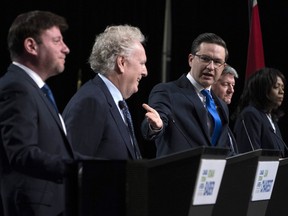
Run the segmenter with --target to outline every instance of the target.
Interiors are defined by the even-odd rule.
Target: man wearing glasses
[[[201,146],[227,148],[231,149],[228,135],[229,113],[228,108],[226,103],[218,98],[211,90],[211,86],[218,80],[226,64],[228,56],[228,52],[225,41],[214,33],[202,33],[192,42],[191,52],[188,56],[188,62],[190,67],[190,71],[182,76],[177,80],[170,82],[157,84],[152,90],[150,94],[148,104],[143,104],[143,108],[147,111],[141,127],[142,134],[145,139],[155,141],[157,151],[156,154],[157,157]]]

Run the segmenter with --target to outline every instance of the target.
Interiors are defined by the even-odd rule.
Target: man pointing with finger
[[[148,104],[143,104],[143,108],[147,111],[141,127],[142,134],[145,139],[155,141],[157,151],[156,155],[157,157],[201,146],[226,148],[230,149],[230,145],[228,135],[229,113],[227,105],[224,101],[220,100],[211,90],[211,86],[219,79],[228,58],[228,52],[225,41],[213,33],[205,33],[200,35],[192,42],[191,52],[188,56],[188,62],[190,67],[190,71],[182,76],[177,80],[171,82],[158,84],[151,91]]]

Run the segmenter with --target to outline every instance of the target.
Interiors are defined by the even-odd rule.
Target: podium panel
[[[125,198],[126,190],[125,186],[126,182],[126,171],[127,161],[117,161],[99,160],[95,161],[79,161],[68,165],[69,175],[64,181],[65,187],[65,216],[102,216],[106,215],[125,216],[125,210],[126,202]]]
[[[227,161],[224,173],[217,200],[214,206],[212,216],[224,216],[228,215],[239,216],[245,216],[252,215],[251,212],[256,213],[252,216],[260,216],[263,212],[263,208],[266,208],[267,202],[268,201],[252,202],[251,199],[258,163],[261,160],[276,160],[280,152],[274,151],[268,151],[259,149],[257,150],[241,154],[231,157],[227,158]]]
[[[251,196],[252,196],[250,200],[247,212],[247,216],[265,216],[267,207],[270,200],[276,178],[277,173],[279,165],[279,160],[280,152],[272,150],[262,150],[262,154],[259,158],[257,170],[256,175],[254,179],[254,187]]]
[[[276,179],[271,197],[267,207],[265,216],[287,216],[288,212],[288,192],[287,194],[288,188],[288,158],[284,158],[286,159],[281,159],[280,162],[277,174]]]
[[[228,153],[228,149],[204,148],[194,149],[169,155],[160,158],[147,160],[123,161],[106,160],[79,161],[68,165],[69,174],[65,181],[66,197],[66,205],[65,216],[151,216],[168,215],[171,216],[183,216],[196,215],[210,216],[214,205],[193,206],[191,204],[200,162],[202,158],[220,159],[224,159]]]
[[[175,154],[165,157],[150,160],[146,162],[137,161],[129,164],[136,169],[129,169],[133,171],[134,179],[128,176],[128,182],[130,182],[130,190],[128,191],[127,216],[157,216],[161,215],[178,216],[199,215],[206,216],[210,216],[212,211],[213,205],[203,205],[192,206],[192,199],[199,167],[201,159],[205,158],[216,159],[224,159],[228,153],[227,149],[204,148],[199,148],[197,149],[191,150]]]

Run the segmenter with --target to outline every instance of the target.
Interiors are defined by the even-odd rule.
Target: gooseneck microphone
[[[174,119],[172,115],[173,114],[166,114],[168,118],[168,120],[172,122],[175,126],[176,128],[182,135],[185,139],[189,145],[194,146],[192,144],[188,138],[183,131],[179,128]]]
[[[242,121],[241,121],[245,131],[247,137],[252,150],[253,152],[255,149],[252,142],[249,134],[245,123],[244,118],[242,118]]]
[[[236,143],[234,145],[234,142],[232,136],[233,135],[231,130],[229,128],[228,130],[227,134],[228,133],[229,142],[231,150],[231,153],[232,151],[233,155],[237,155],[239,153]]]
[[[285,149],[288,153],[288,148],[286,144],[282,138],[282,137],[277,134],[276,131],[273,130],[273,128],[270,128],[270,129],[274,135],[275,135],[277,139],[276,141],[278,146],[278,149],[282,152],[282,156],[285,157]],[[282,144],[284,148],[284,152],[282,151],[280,146],[278,145],[278,141],[277,140],[279,140]]]
[[[172,114],[167,114],[165,115],[169,118],[167,119],[174,124],[176,128],[182,135],[185,139],[189,145],[193,146],[191,142],[188,137],[187,137],[183,131],[176,123],[175,119],[174,119]],[[231,151],[233,152],[233,156],[234,155],[238,154],[239,150],[238,152],[237,144],[234,148],[233,140],[231,135],[229,131],[228,130],[228,135]]]

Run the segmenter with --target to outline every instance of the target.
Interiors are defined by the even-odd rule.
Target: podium
[[[253,191],[252,192],[248,207],[247,216],[254,216],[256,215],[261,216],[265,216],[268,204],[270,200],[274,187],[278,170],[279,164],[279,158],[281,154],[280,151],[266,150],[262,150],[262,154],[259,158],[256,174],[254,181]]]
[[[198,197],[194,193],[196,188],[199,196],[205,188],[201,186],[203,180],[207,184],[208,175],[206,181],[201,175],[200,184],[197,189],[196,185],[199,181],[198,176],[206,172],[199,173],[201,168],[211,161],[222,162],[223,171],[220,179],[221,181],[224,170],[223,163],[225,167],[228,150],[226,149],[200,147],[154,159],[146,160],[125,161],[107,160],[98,160],[78,161],[67,165],[68,175],[64,182],[65,186],[65,216],[152,216],[166,215],[173,216],[192,216],[196,215],[209,216],[211,215],[214,204],[194,204]],[[218,190],[219,190],[221,182],[219,182]]]
[[[280,162],[277,174],[276,179],[271,197],[269,202],[267,208],[265,216],[276,216],[274,215],[281,216],[287,216],[288,210],[288,192],[287,194],[288,188],[288,158],[285,158],[280,160]]]
[[[66,178],[64,179],[65,195],[65,205],[64,216],[92,216],[97,215],[101,216],[105,215],[125,216],[125,208],[126,202],[125,198],[126,170],[127,162],[125,161],[91,160],[85,161],[77,161],[67,165],[67,169],[68,173]]]
[[[228,215],[239,216],[264,216],[269,200],[269,198],[264,200],[256,197],[256,201],[251,199],[259,192],[259,187],[261,187],[262,183],[259,179],[259,174],[262,170],[261,167],[267,166],[266,162],[278,163],[279,157],[279,151],[258,149],[258,150],[253,151],[241,154],[231,157],[227,158],[227,161],[216,203],[214,207],[212,215],[215,216],[224,216]],[[276,171],[274,166],[272,171],[277,172],[277,164],[276,165]],[[269,188],[271,193],[273,188],[273,184],[271,189]]]

